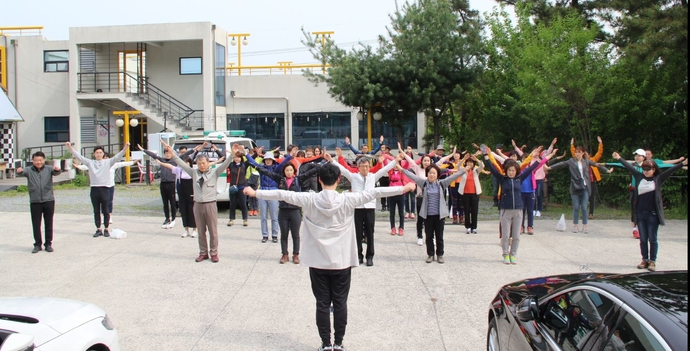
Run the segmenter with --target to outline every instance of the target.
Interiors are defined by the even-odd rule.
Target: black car
[[[510,351],[533,350],[593,350],[616,351],[653,350],[687,350],[688,275],[686,271],[666,271],[631,274],[606,274],[596,273],[563,275],[528,279],[503,286],[492,301],[488,315],[487,351],[502,350]]]

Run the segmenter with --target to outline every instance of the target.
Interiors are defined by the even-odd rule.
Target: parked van
[[[247,153],[257,147],[255,141],[249,138],[244,137],[244,131],[230,130],[232,131],[210,131],[204,132],[204,135],[196,136],[187,136],[177,139],[172,147],[176,153],[184,146],[189,150],[201,145],[205,142],[215,145],[222,155],[226,155],[226,150],[231,150],[233,144],[237,144],[242,145]],[[229,197],[227,179],[227,175],[225,171],[218,178],[216,186],[218,202],[229,202]],[[211,162],[217,161],[219,157],[215,151],[210,146],[201,150],[198,154],[205,154]],[[197,168],[195,162],[193,167]],[[214,164],[213,168],[217,167]],[[228,157],[232,157],[230,154]]]

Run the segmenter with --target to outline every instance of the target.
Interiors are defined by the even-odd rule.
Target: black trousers
[[[366,256],[368,259],[373,258],[375,252],[374,249],[374,235],[375,213],[375,209],[366,209],[356,208],[354,216],[356,234],[356,238],[358,249],[358,256],[361,261],[363,258],[363,252],[362,241],[363,237],[366,237],[366,243],[367,247]]]
[[[193,199],[193,179],[181,179],[178,188],[178,194],[180,206],[180,211],[183,223],[183,227],[196,228],[196,224],[193,211],[194,202]]]
[[[44,242],[46,247],[52,245],[53,231],[53,221],[55,206],[55,201],[47,201],[49,202],[35,203],[30,203],[30,208],[34,240],[34,246],[40,247]],[[41,226],[42,217],[45,224],[45,242],[42,241]]]
[[[442,218],[441,220],[439,215],[428,215],[425,221],[426,247],[428,257],[436,254],[436,256],[444,256],[444,243],[443,234],[445,221]],[[434,237],[436,240],[436,250],[434,250]]]
[[[175,197],[175,182],[161,182],[160,186],[160,190],[161,196],[163,203],[164,212],[166,220],[175,220],[177,212]]]
[[[94,221],[97,229],[101,227],[101,213],[103,216],[103,226],[107,229],[109,225],[110,214],[108,211],[108,206],[110,202],[110,194],[109,187],[91,187],[90,194],[92,204],[94,212]]]
[[[419,215],[421,209],[423,198],[424,197],[417,197],[416,200],[417,215],[416,217],[417,221],[416,225],[417,233],[417,237],[419,238],[423,238],[423,233],[424,223],[425,219],[420,216]]]
[[[302,220],[301,209],[299,208],[280,208],[278,214],[278,219],[281,235],[280,237],[282,254],[284,255],[288,255],[288,236],[291,232],[293,243],[293,254],[298,256],[300,247],[300,228]]]
[[[395,228],[395,219],[396,205],[400,224],[398,228],[404,229],[404,195],[396,195],[388,198],[389,219],[390,220],[391,228]]]
[[[471,229],[477,229],[477,222],[479,198],[479,195],[475,194],[463,194],[462,197],[463,204],[465,216],[465,227]]]
[[[229,220],[235,220],[237,207],[241,210],[243,220],[246,220],[248,217],[247,201],[247,197],[243,191],[244,187],[241,187],[237,193],[229,195]]]
[[[340,270],[328,270],[309,267],[312,290],[316,301],[316,325],[323,344],[326,345],[331,345],[330,310],[331,303],[333,305],[334,333],[334,340],[335,344],[341,345],[344,337],[347,323],[347,301],[349,293],[351,280],[351,267]]]

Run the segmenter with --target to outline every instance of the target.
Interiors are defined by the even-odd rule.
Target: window
[[[226,61],[226,52],[224,46],[217,43],[216,42],[215,51],[215,106],[225,106],[225,83]]]
[[[383,135],[388,146],[394,149],[397,148],[397,142],[400,142],[402,147],[410,146],[415,149],[419,147],[417,140],[417,114],[415,113],[408,116],[404,116],[400,113],[392,112],[384,112],[382,119],[378,121],[374,120],[372,111],[372,146],[374,150],[379,147],[379,137]],[[368,128],[366,111],[364,111],[364,116],[363,120],[358,122],[359,136],[359,141],[352,141],[352,145],[359,149],[363,145],[367,144],[367,136]]]
[[[315,113],[293,113],[292,118],[293,126],[292,135],[293,143],[303,149],[316,146],[324,147],[331,150],[335,148],[344,146],[344,138],[351,133],[350,112],[317,112]]]
[[[281,148],[285,147],[285,119],[283,113],[276,113],[272,114],[227,114],[227,130],[244,130],[246,133],[246,137],[254,140],[258,146],[262,146],[267,150],[280,146]]]
[[[202,57],[181,57],[180,60],[179,69],[180,75],[197,75],[202,74]]]
[[[656,338],[652,332],[630,314],[627,314],[621,323],[616,327],[604,349],[606,351],[648,350],[665,350],[665,349]]]
[[[69,141],[69,117],[45,117],[44,121],[45,142],[64,142]]]
[[[44,51],[44,72],[68,72],[69,66],[69,51]]]
[[[588,341],[590,336],[595,334],[595,330],[606,325],[605,320],[610,316],[609,312],[613,310],[614,304],[611,300],[594,291],[586,290],[575,290],[557,296],[547,301],[541,322],[552,337],[564,350],[581,350]]]

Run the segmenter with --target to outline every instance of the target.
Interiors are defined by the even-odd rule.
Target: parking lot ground
[[[181,238],[181,225],[169,230],[161,229],[161,217],[116,216],[112,228],[127,231],[127,239],[92,238],[92,216],[87,213],[74,214],[56,213],[54,251],[30,254],[33,243],[29,212],[0,212],[0,296],[45,296],[75,299],[93,303],[106,310],[118,329],[122,350],[315,350],[320,342],[315,324],[315,302],[311,291],[307,266],[279,264],[280,244],[262,243],[258,219],[252,218],[248,227],[225,227],[226,219],[220,219],[219,263],[194,263],[198,250],[197,239]],[[522,235],[517,265],[507,266],[502,263],[496,221],[480,221],[477,235],[464,235],[464,227],[447,224],[445,231],[445,264],[425,263],[426,249],[417,245],[413,221],[406,222],[405,236],[391,236],[387,221],[379,219],[376,225],[376,254],[373,267],[358,267],[353,270],[347,331],[344,342],[349,350],[478,350],[485,349],[488,305],[500,286],[524,278],[581,271],[623,273],[633,273],[640,260],[639,241],[631,238],[629,222],[622,220],[591,220],[588,233],[556,232],[556,220],[536,219],[534,236]],[[670,221],[659,230],[660,249],[657,266],[660,270],[687,269],[688,257],[687,221]]]

